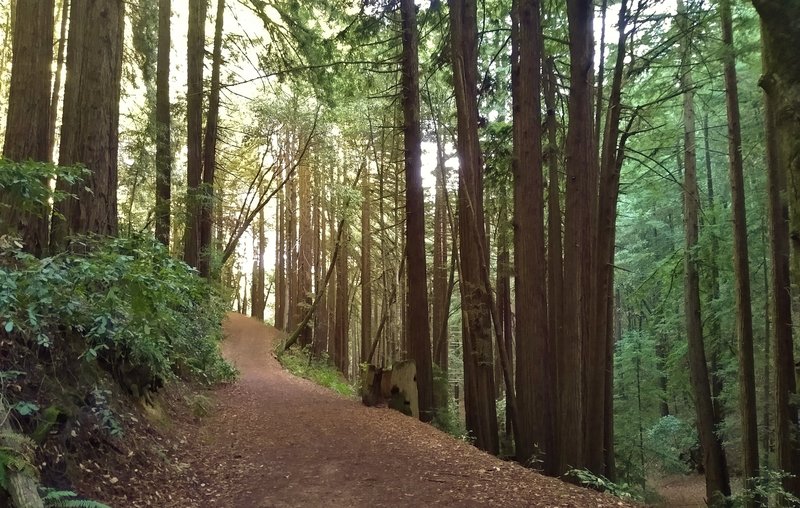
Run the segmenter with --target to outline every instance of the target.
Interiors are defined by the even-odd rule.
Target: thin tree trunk
[[[361,353],[361,363],[367,363],[367,356],[369,352],[369,346],[372,336],[372,258],[371,207],[370,175],[367,167],[362,184],[361,246]]]
[[[428,304],[427,273],[427,264],[425,248],[425,215],[422,179],[418,40],[415,0],[400,0],[403,30],[402,85],[402,99],[404,118],[404,138],[406,198],[406,245],[408,288],[407,320],[409,343],[409,356],[415,361],[419,404],[419,419],[426,422],[433,418],[433,388],[431,339]]]
[[[716,229],[715,195],[710,146],[710,135],[708,125],[708,115],[706,114],[703,127],[704,137],[704,146],[708,201],[710,213],[705,214],[711,228],[710,249],[711,260],[709,268],[709,275],[711,290],[710,301],[716,303],[720,298],[719,276],[719,268],[716,260],[719,258],[719,240]],[[723,408],[721,402],[721,396],[723,389],[723,377],[720,366],[722,350],[726,348],[722,336],[720,320],[713,314],[709,319],[709,332],[711,340],[707,342],[711,344],[710,360],[711,390],[715,413],[721,421],[724,417]]]
[[[211,85],[204,144],[203,145],[203,167],[202,188],[200,192],[202,199],[199,205],[199,224],[200,228],[199,241],[200,256],[199,265],[200,274],[206,278],[211,277],[213,211],[215,178],[217,162],[217,152],[218,130],[220,99],[220,71],[222,58],[221,53],[225,5],[225,0],[218,0],[215,21],[215,30],[212,63]]]
[[[203,176],[202,120],[203,110],[203,63],[205,51],[205,29],[207,6],[207,0],[189,0],[188,8],[187,63],[187,103],[186,107],[187,127],[187,179],[186,218],[184,240],[184,261],[192,267],[200,268],[200,186]]]
[[[171,0],[159,0],[158,49],[156,85],[156,106],[155,117],[156,139],[156,194],[155,217],[155,232],[156,238],[168,247],[170,243],[171,217],[171,189],[172,167],[171,126],[170,97],[170,59],[171,37]]]
[[[313,264],[311,218],[311,172],[307,162],[301,162],[298,168],[299,188],[299,236],[297,272],[298,282],[297,298],[298,316],[302,315],[311,304],[313,299],[312,288],[312,268]],[[311,346],[313,329],[307,325],[301,331],[299,342],[302,347]]]
[[[433,283],[432,325],[433,333],[433,361],[445,374],[448,370],[447,325],[449,311],[447,303],[447,294],[448,290],[447,279],[448,270],[447,263],[447,204],[445,200],[445,173],[443,148],[440,135],[438,122],[434,121],[434,125],[437,148],[437,158],[435,199],[434,206]],[[438,402],[436,407],[441,407],[447,400]]]
[[[737,79],[736,75],[731,8],[731,0],[720,0],[720,14],[722,19],[723,59],[728,123],[729,155],[729,172],[731,188],[733,223],[733,255],[736,303],[736,324],[738,343],[738,361],[739,403],[742,433],[743,471],[745,478],[745,488],[754,489],[754,478],[759,477],[758,434],[753,341],[753,331],[745,196],[744,188],[742,146]],[[753,504],[760,504],[761,500],[757,497]]]
[[[544,158],[548,167],[548,225],[547,262],[548,320],[551,339],[551,353],[556,360],[562,357],[561,347],[564,334],[564,323],[562,317],[564,310],[564,281],[563,266],[561,197],[559,179],[560,152],[557,139],[556,96],[557,86],[553,58],[547,58],[544,63],[546,78],[543,82],[543,89],[547,114],[546,123],[548,146]],[[553,381],[556,387],[561,385],[558,360],[553,365]],[[556,471],[561,471],[564,466],[560,464],[560,454],[554,450],[553,459]],[[555,402],[560,405],[557,396]]]
[[[49,125],[49,132],[48,136],[49,144],[49,148],[48,152],[54,161],[55,157],[54,151],[55,147],[56,126],[57,124],[61,89],[65,59],[67,40],[67,28],[69,24],[69,18],[70,0],[62,0],[62,8],[60,24],[58,45],[55,74],[50,102]]]
[[[274,326],[279,330],[285,330],[285,298],[286,288],[285,265],[285,203],[283,189],[278,193],[276,208],[276,234],[277,238],[276,245],[276,264],[274,277],[276,282]]]
[[[679,0],[678,9],[680,26],[686,34],[682,40],[681,77],[681,87],[684,92],[683,100],[684,130],[684,216],[685,238],[684,265],[684,299],[690,373],[694,395],[698,429],[704,457],[707,502],[713,505],[723,502],[721,497],[728,497],[731,493],[725,456],[721,441],[715,432],[716,418],[713,407],[702,330],[699,279],[696,248],[698,241],[698,219],[699,201],[696,170],[696,151],[693,83],[691,73],[691,58],[689,24],[683,2]]]
[[[604,357],[603,366],[589,371],[595,376],[587,380],[587,403],[585,421],[585,444],[588,469],[611,478],[615,469],[613,451],[613,395],[611,391],[613,380],[613,322],[614,300],[614,266],[617,210],[620,182],[620,175],[632,118],[624,132],[620,129],[622,106],[621,101],[625,60],[627,56],[627,35],[628,3],[624,0],[619,6],[617,56],[614,68],[602,143],[597,218],[597,274],[594,324],[595,342]],[[598,425],[597,418],[602,414],[602,425]]]

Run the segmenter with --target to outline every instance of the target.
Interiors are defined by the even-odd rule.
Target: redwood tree
[[[187,128],[187,187],[186,220],[184,242],[184,261],[191,266],[200,268],[200,227],[199,196],[200,186],[203,175],[202,126],[203,106],[203,67],[205,39],[205,26],[207,6],[207,0],[189,0],[188,9],[187,62],[187,102],[186,106]]]
[[[404,116],[404,137],[406,189],[406,244],[408,291],[407,320],[410,356],[415,361],[419,400],[419,416],[422,421],[430,421],[433,416],[433,391],[431,339],[428,306],[427,277],[425,243],[425,216],[421,169],[421,146],[418,35],[415,0],[400,0],[403,30],[402,78],[402,100]]]
[[[684,146],[683,160],[684,168],[684,218],[685,238],[684,261],[684,301],[685,321],[688,345],[688,357],[697,421],[697,426],[704,457],[703,463],[705,468],[707,502],[720,503],[720,496],[727,497],[731,494],[725,454],[715,428],[717,420],[713,405],[703,338],[700,303],[700,287],[697,256],[699,197],[697,181],[696,141],[694,109],[694,88],[691,71],[691,34],[683,2],[678,0],[678,24],[683,32],[681,50],[680,82],[683,94]]]
[[[746,488],[754,488],[752,479],[759,476],[758,436],[753,343],[753,326],[750,279],[744,182],[743,171],[742,139],[733,37],[731,6],[730,0],[721,0],[719,5],[722,29],[724,75],[728,124],[728,136],[729,174],[731,186],[731,207],[733,218],[733,256],[736,309],[736,330],[738,342],[738,357],[739,403],[742,433],[743,470]]]
[[[87,181],[68,190],[59,182],[59,187],[74,194],[58,204],[52,221],[51,248],[59,249],[65,247],[67,235],[90,233],[115,236],[117,232],[117,171],[119,108],[124,26],[124,2],[120,0],[100,0],[93,2],[73,2],[71,6],[66,75],[59,159],[60,165],[84,164],[90,171]]]
[[[512,42],[514,50],[512,85],[514,133],[514,237],[516,300],[525,303],[526,310],[517,314],[516,347],[517,358],[516,379],[519,430],[515,438],[517,460],[525,465],[538,454],[544,454],[544,470],[551,474],[557,474],[555,447],[555,378],[551,361],[552,347],[549,336],[546,291],[546,262],[544,236],[544,192],[542,170],[541,115],[540,92],[542,54],[541,45],[540,1],[536,0],[515,0],[513,8]]]
[[[53,0],[19,2],[16,7],[12,40],[12,71],[9,92],[5,139],[3,147],[3,157],[16,161],[37,161],[44,162],[50,160],[50,122],[51,69],[53,54],[54,5]],[[47,211],[44,207],[33,212],[22,212],[11,196],[0,196],[0,235],[12,231],[21,235],[25,250],[38,256],[43,254],[48,243]]]
[[[155,117],[156,139],[156,196],[155,219],[155,235],[165,246],[169,247],[170,241],[171,215],[171,188],[172,166],[171,127],[170,98],[170,59],[171,37],[171,0],[159,0],[158,15],[158,46],[156,80],[156,106]]]
[[[490,300],[484,274],[487,253],[483,201],[482,163],[478,134],[477,79],[477,3],[473,0],[450,0],[451,44],[457,115],[457,148],[459,159],[459,193],[458,198],[459,220],[460,286],[461,294],[465,397],[467,428],[474,434],[477,447],[494,454],[499,452],[498,428],[494,395],[493,350],[490,310],[486,304]]]
[[[800,117],[792,112],[800,111],[800,62],[796,56],[796,48],[800,46],[800,28],[786,21],[800,19],[800,2],[794,1],[777,2],[765,0],[752,0],[761,18],[763,76],[760,83],[765,93],[765,113],[772,271],[773,336],[775,368],[776,444],[777,467],[795,476],[784,480],[785,489],[800,497],[800,442],[797,438],[798,413],[792,329],[791,288],[800,278],[800,196]]]

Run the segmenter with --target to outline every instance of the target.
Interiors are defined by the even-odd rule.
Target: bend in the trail
[[[255,320],[236,314],[230,314],[225,325],[224,355],[242,372],[239,382],[218,391],[216,410],[201,427],[196,467],[205,469],[212,484],[204,486],[202,506],[258,507],[433,506],[557,506],[592,507],[624,505],[617,499],[576,487],[492,457],[427,425],[392,410],[366,407],[283,371],[270,352],[280,332]],[[174,499],[174,506],[187,506],[185,500]]]

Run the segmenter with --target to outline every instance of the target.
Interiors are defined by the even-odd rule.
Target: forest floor
[[[549,478],[484,453],[466,443],[393,410],[367,407],[284,371],[272,355],[274,341],[280,337],[278,330],[238,314],[230,314],[225,324],[224,354],[242,373],[237,382],[210,393],[214,405],[205,419],[171,418],[168,431],[173,436],[166,467],[138,472],[134,486],[124,489],[124,506],[205,507],[210,506],[252,508],[270,507],[429,506],[510,506],[597,507],[630,506],[622,500]],[[111,505],[122,506],[119,495]]]

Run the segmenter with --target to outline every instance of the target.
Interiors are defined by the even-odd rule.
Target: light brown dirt
[[[225,325],[224,355],[241,371],[240,381],[217,391],[215,408],[190,441],[192,450],[187,466],[195,475],[194,491],[173,491],[164,506],[207,506],[253,508],[278,507],[500,506],[593,507],[626,506],[621,500],[536,474],[513,463],[504,462],[420,422],[388,409],[367,407],[285,372],[271,355],[273,344],[279,334],[275,329],[241,315],[231,314]]]

